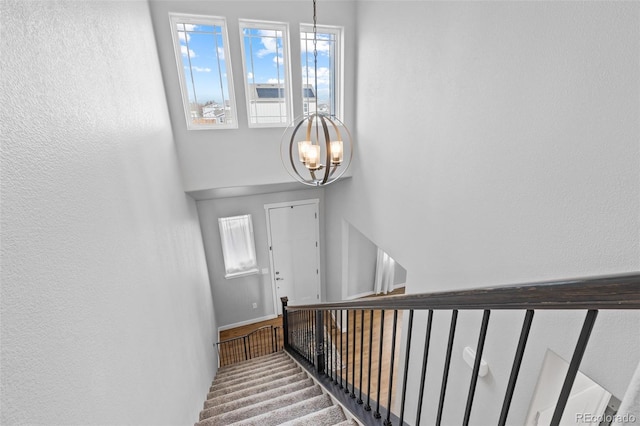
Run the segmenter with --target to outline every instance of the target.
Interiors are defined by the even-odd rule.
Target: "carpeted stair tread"
[[[329,425],[335,425],[343,422],[347,419],[341,408],[335,405],[331,406],[284,423],[279,426],[306,426]]]
[[[213,385],[235,379],[239,377],[244,377],[248,374],[260,371],[264,371],[289,363],[293,363],[293,359],[287,357],[286,358],[274,359],[264,364],[259,364],[248,366],[244,369],[242,369],[232,372],[230,372],[225,375],[217,375],[215,379],[212,383]]]
[[[291,360],[287,361],[286,360],[281,363],[278,363],[268,367],[246,371],[241,374],[235,375],[228,378],[224,378],[222,381],[214,380],[210,388],[209,393],[224,388],[247,382],[249,380],[273,374],[293,368],[297,366],[297,364]]]
[[[297,391],[308,387],[312,387],[315,384],[311,378],[304,378],[296,382],[282,384],[281,386],[273,387],[265,391],[249,395],[242,398],[234,398],[228,402],[219,404],[206,409],[202,410],[200,414],[200,420],[202,420],[217,415],[267,400],[289,393]]]
[[[288,393],[275,398],[260,402],[208,418],[197,423],[196,426],[211,426],[232,424],[236,422],[260,416],[266,413],[272,413],[280,409],[286,409],[300,401],[308,401],[318,396],[323,396],[322,391],[319,385],[315,385],[304,389]]]
[[[263,365],[274,360],[283,359],[291,359],[283,352],[278,352],[276,353],[270,354],[254,358],[230,365],[221,367],[218,370],[218,375],[223,375],[240,370],[244,369],[250,366],[258,364]]]
[[[243,383],[238,384],[214,391],[207,394],[207,399],[210,399],[228,394],[257,385],[271,382],[275,380],[296,374],[302,371],[299,366],[292,366],[286,370],[282,370],[272,374],[264,375],[254,378],[248,380]]]
[[[341,422],[334,425],[332,426],[358,426],[358,422],[357,424],[354,420],[349,419]]]
[[[332,405],[330,397],[325,394],[324,394],[280,408],[261,415],[240,421],[226,426],[275,426],[283,423],[306,415]]]
[[[281,386],[294,383],[309,378],[304,372],[301,371],[293,375],[284,377],[270,382],[264,383],[238,391],[218,397],[207,399],[204,403],[204,409],[210,408],[217,405],[227,403],[227,402],[253,395]]]

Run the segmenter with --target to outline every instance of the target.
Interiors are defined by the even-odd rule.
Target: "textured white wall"
[[[408,270],[407,292],[413,293],[640,270],[640,4],[631,2],[490,2],[362,1],[357,4],[358,29],[357,116],[356,138],[359,147],[352,179],[327,189],[328,283],[340,283],[339,253],[340,239],[336,234],[342,220],[349,221]],[[620,398],[640,357],[640,319],[637,313],[601,314],[582,370]],[[496,424],[496,398],[503,394],[506,378],[500,367],[511,363],[521,317],[496,312],[489,326],[487,358],[493,373],[480,381],[471,424]],[[466,398],[470,369],[462,362],[461,349],[477,341],[479,315],[465,314],[459,326],[447,411],[443,424],[460,424],[464,410],[454,407]],[[565,316],[542,314],[534,323],[533,342],[543,342],[567,358],[584,313]],[[544,350],[543,346],[525,358],[525,376],[518,388],[512,423],[521,424]],[[443,353],[435,352],[426,407],[437,406]],[[437,315],[439,329],[433,343],[446,339],[447,316]],[[328,289],[330,294],[340,296],[340,289]],[[420,338],[411,347],[421,348]]]
[[[216,327],[195,202],[183,193],[147,3],[142,1],[2,1],[2,17],[2,256],[1,323],[2,357],[2,424],[150,424],[194,424],[215,369],[212,344]]]

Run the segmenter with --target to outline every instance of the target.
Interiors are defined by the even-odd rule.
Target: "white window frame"
[[[344,61],[344,27],[327,25],[316,25],[317,33],[326,33],[335,35],[336,39],[335,46],[335,71],[334,80],[335,111],[331,115],[336,117],[340,120],[343,120],[344,102],[344,69],[343,65]],[[299,36],[301,60],[304,49],[302,43],[302,32],[313,33],[313,24],[300,24],[300,38]],[[307,83],[301,68],[302,81],[303,85]],[[318,89],[314,87],[316,98],[316,104],[318,97]],[[302,89],[302,94],[301,103],[304,104],[304,89]]]
[[[258,269],[253,227],[251,214],[237,216],[218,218],[222,250],[225,267],[225,278],[228,279],[258,274]],[[245,261],[239,264],[239,260]]]
[[[248,127],[252,128],[279,127],[287,127],[293,120],[293,107],[291,61],[289,24],[285,22],[265,21],[261,20],[239,19],[239,29],[243,68],[243,77],[245,89]],[[283,87],[284,89],[284,98],[286,113],[286,117],[285,122],[271,123],[254,123],[252,118],[251,103],[251,84],[248,80],[248,72],[250,71],[246,62],[246,56],[244,38],[244,30],[246,28],[282,31],[283,35],[283,63],[285,83]]]
[[[188,131],[189,130],[234,129],[238,129],[238,117],[234,91],[233,74],[231,63],[231,59],[226,18],[217,16],[198,15],[175,13],[169,13],[171,27],[171,31],[174,47],[184,111]],[[229,103],[233,116],[233,122],[221,124],[194,124],[191,117],[191,111],[186,81],[187,81],[183,64],[182,59],[181,47],[177,29],[178,23],[183,23],[218,26],[222,28],[223,46],[228,86]]]

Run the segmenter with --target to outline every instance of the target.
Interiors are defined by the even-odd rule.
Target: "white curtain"
[[[375,276],[375,287],[374,289],[376,294],[385,294],[393,290],[395,275],[395,261],[385,252],[379,248],[377,250],[377,258]]]
[[[225,278],[231,278],[259,273],[258,272],[251,214],[224,218],[218,218],[225,269]]]

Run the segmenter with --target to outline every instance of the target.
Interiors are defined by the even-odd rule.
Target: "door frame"
[[[318,267],[318,291],[319,301],[323,300],[322,289],[322,272],[320,255],[321,251],[320,230],[320,218],[319,199],[309,199],[305,200],[300,200],[276,203],[264,204],[267,232],[267,237],[270,267],[269,271],[272,288],[272,295],[274,306],[274,312],[277,317],[278,313],[280,300],[278,299],[273,255],[272,246],[272,236],[270,222],[270,210],[279,208],[315,204],[318,217],[316,223],[316,234],[318,245],[316,253],[316,260]]]

